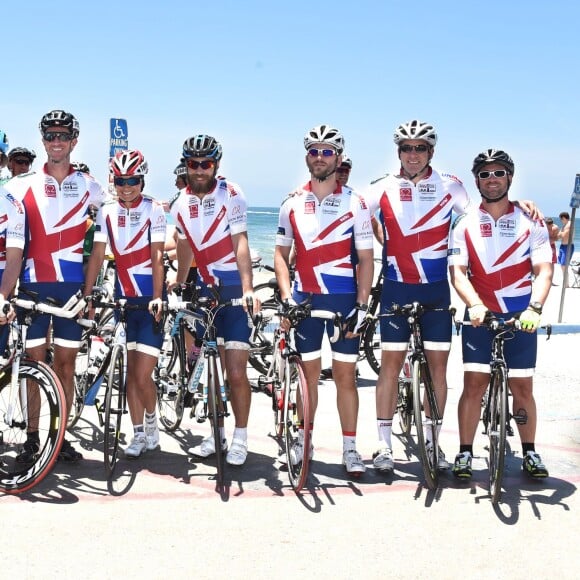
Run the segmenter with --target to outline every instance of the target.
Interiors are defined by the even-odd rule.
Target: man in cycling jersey
[[[36,291],[40,299],[53,298],[64,304],[78,291],[84,282],[83,265],[83,246],[86,230],[86,223],[90,205],[101,207],[105,196],[103,188],[91,176],[74,170],[69,158],[76,145],[79,133],[79,123],[73,115],[62,110],[53,110],[42,117],[39,127],[47,157],[44,167],[36,173],[20,175],[10,180],[4,187],[25,206],[27,226],[24,269],[20,279],[20,291]],[[74,378],[75,360],[81,341],[82,328],[73,320],[55,317],[52,321],[54,344],[54,369],[64,387],[67,403],[67,417],[74,398]],[[35,360],[44,360],[47,346],[47,332],[52,316],[41,315],[35,318],[28,331],[27,352]],[[38,435],[30,432],[20,458],[24,462],[33,460],[38,450]],[[65,439],[59,458],[65,461],[78,461],[83,456]]]
[[[464,326],[462,332],[464,372],[464,387],[458,406],[460,448],[453,467],[453,473],[457,478],[468,479],[472,476],[473,443],[481,411],[481,401],[489,382],[489,363],[493,332],[479,327],[489,312],[507,320],[519,313],[522,332],[516,332],[511,340],[506,341],[504,353],[509,370],[509,385],[513,398],[513,414],[526,418],[525,423],[518,423],[523,455],[522,469],[530,476],[536,478],[548,477],[548,472],[535,448],[536,408],[533,392],[533,374],[536,362],[537,342],[536,330],[539,324],[542,307],[550,291],[553,272],[552,255],[548,231],[543,221],[533,221],[509,200],[508,193],[513,180],[514,164],[510,156],[502,150],[488,149],[475,158],[472,169],[476,185],[481,195],[481,205],[458,219],[453,228],[449,251],[449,267],[453,286],[466,305],[465,320],[470,320],[472,326]]]
[[[343,463],[348,473],[355,476],[364,473],[366,467],[355,447],[358,412],[358,393],[356,388],[355,371],[359,347],[358,335],[365,316],[373,275],[373,245],[369,210],[364,200],[350,188],[338,183],[336,172],[341,163],[344,146],[343,136],[338,130],[328,125],[320,125],[309,131],[304,138],[307,166],[311,175],[310,181],[287,197],[280,210],[274,261],[274,265],[282,299],[300,303],[309,298],[313,308],[348,314],[346,322],[346,339],[332,344],[332,375],[337,388],[337,405],[343,436]],[[321,347],[325,329],[330,337],[332,323],[317,318],[308,318],[300,322],[296,330],[296,347],[301,354],[311,399],[312,416],[314,417],[318,400],[317,392],[321,366]],[[303,450],[304,433],[299,431],[299,439],[292,450],[295,462],[300,462],[307,452],[312,456],[313,450]],[[295,246],[295,280],[292,292],[289,269],[291,249]],[[303,427],[312,429],[312,425]]]
[[[247,429],[251,399],[251,390],[247,374],[251,322],[247,312],[248,302],[257,312],[259,303],[253,292],[253,277],[247,233],[247,202],[240,186],[217,175],[222,154],[222,147],[214,137],[207,135],[196,135],[184,141],[183,154],[187,168],[187,187],[181,190],[170,211],[175,221],[178,233],[177,255],[178,263],[176,283],[186,282],[194,257],[203,293],[209,284],[218,287],[222,300],[244,297],[244,306],[228,306],[220,311],[215,321],[219,338],[224,340],[224,346],[220,346],[220,357],[224,361],[231,392],[231,404],[235,419],[233,438],[225,459],[231,465],[244,465],[248,454]],[[224,451],[228,447],[223,426],[221,442],[215,442],[211,435],[189,451],[192,455],[205,458],[215,453],[216,444],[221,444]]]
[[[23,147],[14,147],[8,154],[8,169],[10,170],[12,177],[30,172],[32,163],[33,163],[36,157],[36,153],[33,151]]]

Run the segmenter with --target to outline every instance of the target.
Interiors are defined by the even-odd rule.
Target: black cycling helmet
[[[473,175],[477,177],[477,175],[482,168],[487,164],[496,163],[503,165],[510,174],[514,175],[514,163],[511,157],[507,153],[502,150],[494,149],[488,149],[478,154],[473,162],[472,171]]]
[[[222,148],[219,142],[212,136],[200,134],[189,138],[183,143],[183,154],[184,158],[197,157],[208,157],[218,162],[222,156]]]
[[[185,176],[187,173],[187,167],[184,162],[182,162],[178,164],[174,170],[174,174],[177,176]]]
[[[41,133],[44,134],[46,130],[52,127],[63,127],[69,130],[75,139],[78,137],[80,128],[77,119],[70,113],[60,110],[53,110],[43,116],[39,125]]]
[[[33,150],[29,150],[23,147],[15,147],[9,151],[8,156],[9,160],[18,155],[25,157],[30,160],[31,164],[35,160],[36,154]]]
[[[86,164],[82,162],[75,161],[71,162],[72,167],[77,171],[88,174],[90,174],[90,170],[87,164]]]

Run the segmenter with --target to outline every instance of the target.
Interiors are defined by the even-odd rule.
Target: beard
[[[313,160],[307,159],[307,165],[312,177],[320,181],[324,181],[336,171],[338,164],[338,159],[335,155],[333,163],[316,165],[319,162],[315,159]]]
[[[208,193],[212,190],[215,185],[215,180],[216,170],[210,175],[205,175],[203,180],[199,179],[199,177],[195,175],[187,175],[188,184],[192,192],[196,194],[204,194]]]

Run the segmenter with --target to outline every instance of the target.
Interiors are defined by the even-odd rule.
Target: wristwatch
[[[541,315],[543,306],[542,305],[540,302],[530,302],[528,308]]]

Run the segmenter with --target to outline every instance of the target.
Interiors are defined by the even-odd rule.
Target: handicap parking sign
[[[126,119],[112,118],[110,120],[110,158],[120,151],[127,150],[128,148],[128,131]]]

